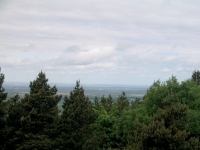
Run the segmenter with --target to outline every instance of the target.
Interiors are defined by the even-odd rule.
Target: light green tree
[[[142,128],[138,128],[135,132],[135,143],[133,144],[134,149],[165,150],[186,150],[190,149],[193,150],[198,149],[198,139],[196,138],[190,138],[189,133],[187,130],[188,114],[187,116],[188,106],[186,105],[181,103],[177,96],[173,94],[172,94],[168,96],[163,100],[163,104],[153,116],[152,120],[151,121],[148,125],[141,125]]]

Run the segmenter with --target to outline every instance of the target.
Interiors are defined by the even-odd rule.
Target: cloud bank
[[[89,0],[81,1],[66,1],[62,0],[54,1],[40,0],[30,1],[20,0],[16,1],[13,0],[9,1],[0,1],[0,63],[3,72],[6,76],[6,81],[23,81],[28,82],[36,77],[39,71],[43,70],[51,82],[68,83],[74,83],[78,78],[83,83],[108,84],[152,84],[154,80],[160,79],[164,80],[168,78],[173,74],[181,81],[191,77],[192,72],[196,69],[200,69],[200,2],[195,0],[188,1],[182,0],[173,1],[167,0],[163,0],[159,1],[155,0],[151,1],[144,0],[140,1],[128,1],[112,0],[108,1],[102,0],[93,1]]]

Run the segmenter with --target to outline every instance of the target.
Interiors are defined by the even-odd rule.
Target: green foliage
[[[101,102],[97,110],[95,110],[98,115],[98,117],[95,122],[92,126],[94,130],[92,140],[90,144],[92,145],[90,149],[106,149],[110,148],[117,149],[124,149],[128,143],[134,138],[133,131],[135,128],[133,125],[135,121],[139,121],[139,122],[147,124],[148,123],[150,119],[147,114],[146,109],[141,103],[141,105],[137,105],[134,109],[131,107],[127,105],[123,109],[119,109],[119,103],[117,102],[112,104],[112,108],[108,113],[105,108]],[[125,95],[125,93],[124,92],[123,97],[124,99]],[[125,102],[127,101],[122,101]]]
[[[118,111],[116,107],[116,105],[112,105],[110,112],[107,112],[105,108],[102,103],[100,103],[99,108],[96,110],[95,111],[98,116],[98,117],[94,123],[92,124],[93,130],[94,128],[93,135],[90,145],[91,144],[92,149],[98,148],[103,149],[107,149],[110,147],[114,148],[118,148],[120,145],[120,134],[117,130],[118,120]]]
[[[193,109],[197,109],[200,108],[200,105],[196,105],[195,103],[199,101],[200,97],[200,86],[199,86],[194,82],[190,80],[185,80],[187,81],[183,81],[180,85],[180,89],[177,95],[178,95],[179,98],[181,98],[181,101],[186,104],[191,108]]]
[[[188,108],[185,104],[181,104],[178,99],[178,97],[173,94],[162,100],[164,101],[164,105],[160,108],[158,110],[154,115],[151,122],[146,126],[147,125],[141,125],[143,129],[138,129],[136,133],[136,137],[135,141],[137,141],[133,144],[136,149],[157,149],[161,150],[161,149],[165,150],[170,149],[168,150],[179,149],[181,150],[186,149],[198,149],[198,140],[193,138],[189,139],[188,140],[189,132],[187,132],[186,127],[188,120],[187,112]]]
[[[4,74],[1,73],[0,76],[0,138],[1,136],[0,145],[0,149],[3,149],[4,145],[4,141],[5,143],[3,136],[4,138],[4,134],[3,134],[5,126],[5,112],[6,114],[5,109],[5,103],[3,102],[6,98],[7,97],[7,93],[3,92],[6,90],[2,87],[4,80]]]
[[[177,94],[180,99],[181,99],[182,103],[186,104],[189,108],[188,115],[190,119],[190,121],[188,123],[188,128],[187,128],[191,135],[191,136],[198,137],[200,136],[200,127],[199,129],[200,121],[200,111],[199,113],[200,107],[200,86],[194,82],[190,80],[186,80],[180,84],[180,90],[178,94]]]
[[[0,134],[1,138],[0,145],[0,149],[33,150],[31,149],[52,150],[57,149],[61,150],[72,149],[150,149],[167,149],[188,150],[199,149],[200,123],[200,92],[199,79],[200,73],[198,71],[193,73],[192,78],[179,83],[174,75],[165,82],[155,81],[144,96],[144,100],[137,99],[130,103],[123,91],[115,103],[111,95],[107,97],[103,96],[99,100],[96,96],[93,105],[87,96],[85,96],[84,89],[80,85],[80,81],[76,81],[76,85],[69,95],[64,97],[63,110],[60,114],[57,105],[61,98],[57,93],[57,87],[48,85],[48,80],[43,72],[39,73],[37,79],[30,83],[30,93],[25,95],[23,99],[16,95],[4,103],[7,95],[2,87],[4,79],[4,75],[0,74]]]
[[[100,101],[100,102],[103,106],[108,113],[110,110],[111,110],[113,102],[112,96],[110,95],[107,97],[103,96]]]
[[[175,77],[173,77],[162,84],[160,81],[155,82],[150,88],[147,92],[146,96],[145,97],[144,102],[146,106],[148,114],[151,115],[155,114],[159,108],[165,105],[163,101],[165,97],[166,97],[172,93],[176,93],[177,96],[180,103],[185,104],[189,107],[189,111],[188,115],[190,119],[190,120],[187,124],[187,130],[190,132],[191,136],[197,137],[199,138],[200,133],[200,129],[197,127],[200,121],[199,117],[200,101],[200,86],[191,80],[188,80],[181,82],[181,84],[178,83]]]
[[[3,76],[5,75],[1,73],[0,76],[0,103],[4,102],[2,101],[6,99],[7,95],[7,93],[4,93],[5,90],[2,85],[3,85],[4,79],[5,77]]]
[[[100,103],[99,99],[95,96],[94,103],[94,108],[97,109],[99,108]]]
[[[49,149],[49,145],[47,148],[45,143],[41,142],[38,143],[36,140],[34,140],[36,134],[38,138],[46,137],[48,142],[49,141],[50,141],[52,150],[54,146],[52,141],[54,140],[57,133],[56,130],[56,124],[58,120],[58,109],[57,105],[60,100],[61,100],[61,96],[56,95],[58,89],[54,86],[55,87],[51,87],[47,84],[48,80],[43,72],[39,72],[37,79],[30,83],[30,94],[26,94],[23,100],[22,101],[22,106],[24,110],[24,113],[21,119],[22,131],[24,133],[22,138],[24,139],[23,143],[20,144],[18,148],[21,149],[25,149],[24,147],[28,148],[29,147],[31,149],[37,147],[43,147],[43,149]],[[29,144],[26,146],[23,144],[25,143]]]
[[[134,139],[135,135],[134,131],[137,129],[137,125],[134,124],[138,123],[143,124],[148,124],[151,118],[148,115],[146,109],[142,103],[141,105],[139,105],[133,109],[134,108],[127,109],[123,111],[122,115],[118,119],[117,126],[117,130],[120,134],[120,136],[121,148],[126,147],[132,143]]]
[[[5,122],[4,117],[5,113],[4,110],[4,106],[3,102],[6,98],[7,97],[7,93],[3,92],[6,90],[2,87],[4,80],[4,74],[1,73],[0,76],[0,131],[2,129],[4,125],[4,120]]]
[[[137,96],[135,99],[130,102],[130,105],[132,109],[136,108],[140,103],[141,105],[141,101],[139,97],[138,99]]]
[[[81,82],[77,81],[74,90],[70,92],[70,97],[66,96],[64,100],[63,107],[63,112],[61,116],[61,123],[60,127],[61,133],[61,139],[62,147],[59,149],[84,149],[84,146],[87,146],[88,139],[90,138],[92,132],[91,128],[91,124],[95,121],[96,116],[94,112],[92,104],[89,100],[88,97],[86,97],[84,93],[84,88],[80,87],[80,83]]]
[[[24,110],[21,104],[20,97],[18,94],[16,95],[7,101],[6,110],[7,112],[6,125],[11,126],[11,125],[15,125],[16,128],[19,128],[21,124],[20,120],[21,118],[24,114]]]
[[[21,103],[19,95],[18,94],[16,95],[7,101],[6,106],[6,126],[4,130],[5,142],[4,141],[5,146],[5,149],[17,149],[17,145],[21,143],[22,142],[22,138],[21,138],[23,134],[21,130],[21,119],[24,114],[24,110]]]
[[[200,71],[198,69],[196,72],[196,69],[193,73],[191,78],[193,82],[194,81],[198,86],[200,83]]]
[[[172,76],[170,79],[165,82],[161,83],[159,80],[153,83],[154,84],[150,87],[145,96],[145,101],[147,110],[149,115],[153,115],[158,109],[163,102],[163,99],[168,95],[172,93],[177,93],[179,90],[179,84],[175,76]]]
[[[24,142],[17,150],[52,150],[56,149],[52,147],[52,142],[49,138],[48,136],[43,135],[39,134],[41,135],[36,134],[36,135],[31,134],[27,134],[25,137],[25,141]]]
[[[126,92],[122,92],[121,96],[120,94],[117,100],[117,104],[116,102],[117,106],[117,108],[119,112],[120,115],[124,110],[129,108],[130,104],[125,93]]]
[[[118,98],[116,103],[113,102],[111,95],[110,94],[107,98],[103,96],[98,104],[98,107],[94,107],[96,108],[96,113],[98,114],[98,118],[97,119],[93,125],[94,132],[93,133],[93,140],[90,142],[93,142],[93,146],[92,149],[97,148],[103,149],[114,148],[122,148],[126,146],[124,138],[125,139],[123,131],[121,127],[121,116],[123,116],[123,112],[129,108],[129,102],[127,98],[125,93],[123,92]]]
[[[189,120],[187,128],[191,135],[191,136],[198,137],[199,139],[200,133],[200,111],[198,110],[189,109],[188,114],[188,115],[190,119],[190,122]]]

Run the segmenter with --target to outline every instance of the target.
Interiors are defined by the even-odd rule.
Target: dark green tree
[[[1,136],[0,145],[0,149],[3,149],[5,141],[4,140],[4,136],[5,120],[5,106],[4,99],[5,101],[7,97],[7,93],[5,93],[5,90],[2,85],[3,85],[4,79],[4,74],[0,73],[0,138]]]
[[[60,149],[66,150],[67,149],[88,149],[84,146],[87,146],[87,143],[91,136],[92,131],[91,124],[95,121],[96,117],[92,104],[88,97],[85,96],[83,87],[80,87],[80,81],[77,81],[76,84],[75,88],[71,91],[69,96],[70,97],[66,96],[65,97],[63,105],[63,111],[61,117],[60,131],[61,131]]]
[[[55,139],[58,134],[57,127],[58,120],[59,116],[58,113],[59,113],[57,105],[59,101],[60,101],[62,96],[61,95],[57,95],[57,90],[56,86],[51,87],[48,83],[47,84],[48,80],[45,75],[46,74],[41,71],[38,75],[38,77],[32,82],[30,82],[30,94],[26,94],[24,98],[23,100],[22,98],[22,105],[24,110],[24,114],[21,120],[23,136],[24,142],[19,145],[18,149],[22,150],[33,149],[39,149],[43,150],[50,149],[55,149],[56,147]],[[42,141],[38,139],[43,139],[43,141]],[[47,142],[42,142],[45,141]]]
[[[120,94],[119,96],[116,103],[117,104],[117,108],[119,112],[120,115],[123,111],[123,110],[128,108],[130,104],[125,93],[126,92],[122,92],[121,96]]]
[[[107,97],[103,96],[100,100],[100,102],[103,106],[108,113],[110,110],[111,110],[113,102],[112,96],[110,95]]]
[[[22,138],[23,132],[21,132],[21,119],[24,114],[24,110],[21,104],[20,97],[18,94],[10,98],[6,103],[6,125],[4,130],[5,142],[5,149],[7,149],[12,150],[17,149],[17,145],[21,143],[22,142]]]
[[[141,104],[142,100],[141,102],[140,98],[136,97],[135,99],[130,102],[131,108],[133,108],[133,109],[137,107],[137,105]]]
[[[94,104],[93,104],[95,109],[98,109],[100,104],[100,102],[97,96],[95,96],[94,100]]]
[[[200,71],[198,69],[197,71],[195,70],[192,75],[191,79],[195,82],[197,83],[198,86],[200,83]]]

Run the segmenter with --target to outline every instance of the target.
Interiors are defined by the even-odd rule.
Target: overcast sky
[[[38,74],[41,70],[45,72],[50,82],[61,83],[75,83],[79,78],[82,84],[108,84],[151,85],[153,81],[159,79],[163,81],[174,75],[181,81],[185,80],[191,77],[193,71],[200,68],[200,0],[96,0],[34,0],[30,1],[26,0],[0,0],[0,65],[5,76],[5,82],[11,81],[22,82],[29,82],[35,79]]]

